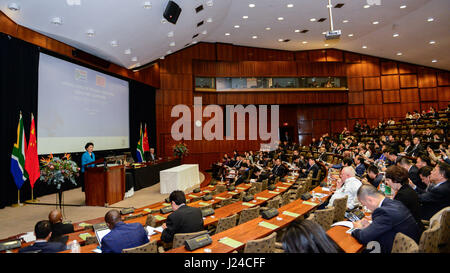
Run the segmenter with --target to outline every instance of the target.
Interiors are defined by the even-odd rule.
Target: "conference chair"
[[[286,192],[282,194],[281,200],[280,207],[284,206],[290,203],[290,196],[289,192]]]
[[[184,246],[185,241],[192,238],[203,235],[208,233],[207,229],[202,231],[190,233],[178,233],[174,235],[173,244],[172,243],[172,248],[177,248],[181,246]]]
[[[200,196],[196,197],[194,197],[190,199],[189,203],[197,202],[198,201],[202,200],[202,197]]]
[[[217,185],[215,189],[216,189],[217,193],[218,194],[219,194],[226,191],[226,186],[224,185]]]
[[[232,201],[232,197],[230,197],[225,199],[224,199],[220,201],[220,202],[216,207],[216,209],[222,207],[229,205],[233,203]]]
[[[232,199],[232,203],[234,203],[242,201],[245,194],[245,192],[243,191],[239,193],[238,193],[234,195],[233,195]]]
[[[248,192],[249,195],[255,195],[257,193],[257,189],[254,187],[250,187],[252,188],[249,188],[247,192]]]
[[[256,193],[258,193],[262,191],[262,183],[260,182],[251,182],[252,187],[255,187],[256,189]]]
[[[421,236],[419,243],[419,253],[438,253],[439,251],[438,246],[438,242],[440,230],[441,227],[439,222],[437,221],[436,221],[432,223],[431,228],[424,231]]]
[[[157,241],[155,240],[156,241],[149,242],[143,245],[131,248],[124,249],[123,248],[122,253],[157,253]]]
[[[442,253],[449,253],[450,251],[450,207],[448,207],[441,209],[441,210],[431,217],[430,221],[433,225],[434,222],[439,222],[440,224],[440,232],[438,242],[439,251]]]
[[[255,207],[244,209],[240,214],[238,225],[242,224],[251,220],[259,217],[260,206],[255,206]]]
[[[335,199],[332,205],[335,209],[334,214],[334,222],[342,221],[345,220],[345,214],[347,207],[347,202],[348,196],[343,196],[345,197]]]
[[[280,200],[281,198],[278,196],[268,201],[267,202],[266,206],[260,208],[260,213],[261,213],[266,210],[273,209],[277,209],[279,208]]]
[[[333,223],[335,207],[331,207],[329,208],[314,211],[314,213],[311,213],[309,217],[307,219],[315,222],[321,226],[326,231],[330,228],[332,223]]]
[[[145,226],[147,226],[156,227],[156,223],[157,221],[156,219],[153,215],[149,214],[148,214],[146,219]]]
[[[224,231],[236,226],[237,221],[238,217],[238,214],[233,214],[233,215],[219,219],[217,226],[215,229],[209,231],[210,234],[217,234]]]
[[[261,187],[261,191],[267,190],[268,186],[268,179],[264,179],[262,182]]]
[[[400,232],[398,232],[395,237],[394,240],[392,248],[391,253],[418,253],[419,249],[419,248],[416,242],[408,236]]]
[[[276,232],[272,232],[269,236],[260,239],[254,240],[249,240],[245,245],[243,253],[273,253],[275,248]]]
[[[289,190],[289,192],[290,202],[294,201],[300,198],[301,196],[305,191],[305,189],[303,185],[301,185],[294,190]]]

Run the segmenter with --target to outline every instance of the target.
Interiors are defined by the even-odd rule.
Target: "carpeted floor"
[[[160,194],[160,183],[134,192],[134,195],[119,202],[106,207],[84,206],[85,202],[85,197],[80,188],[75,189],[63,192],[63,203],[77,206],[64,206],[62,210],[64,218],[64,220],[69,220],[74,223],[105,216],[103,215],[112,208],[134,207],[137,208],[152,204],[163,200],[170,194]],[[53,205],[44,205],[26,204],[21,207],[7,207],[0,210],[0,240],[17,234],[33,231],[35,223],[41,220],[48,219],[48,213],[53,209],[57,208],[57,199],[56,194],[39,197],[39,203],[45,203]],[[191,188],[185,190],[186,193],[191,192],[199,184]],[[204,175],[200,172],[200,184],[204,179]]]

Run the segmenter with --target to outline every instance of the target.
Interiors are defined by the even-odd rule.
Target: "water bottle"
[[[77,240],[73,240],[70,247],[71,251],[71,253],[80,253],[80,245]]]
[[[384,193],[385,191],[385,184],[383,183],[381,183],[380,187],[380,191]]]

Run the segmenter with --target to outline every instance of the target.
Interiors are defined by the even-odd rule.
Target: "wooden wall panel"
[[[400,87],[403,88],[408,88],[417,87],[417,76],[415,75],[400,75]]]
[[[380,78],[378,77],[365,77],[364,80],[364,89],[367,90],[371,90],[380,89]]]
[[[344,61],[344,57],[343,52],[339,50],[329,49],[330,50],[326,50],[326,61],[329,62],[342,62]]]
[[[364,94],[364,103],[365,105],[372,104],[382,104],[383,102],[382,96],[382,92],[379,90],[375,91],[365,91]]]
[[[450,87],[438,87],[438,97],[439,101],[450,101]]]
[[[420,68],[419,70],[418,77],[418,86],[419,88],[430,87],[436,87],[437,85],[436,71],[435,71],[431,69]]]
[[[298,123],[298,130],[299,134],[303,134],[312,133],[312,127],[313,129],[312,120],[299,120]]]
[[[417,66],[415,66],[410,64],[402,63],[398,63],[399,74],[406,74],[417,73]]]
[[[392,118],[390,117],[404,118],[406,113],[404,113],[400,103],[392,103],[388,104],[383,104],[383,114],[384,118]]]
[[[400,98],[400,91],[398,90],[383,90],[383,103],[397,103],[401,101]]]
[[[361,61],[361,55],[356,53],[349,52],[345,52],[344,55],[346,64],[347,63],[360,63]]]
[[[437,73],[437,81],[439,86],[441,86],[450,85],[450,72],[443,72],[441,71]]]
[[[419,90],[420,100],[423,101],[438,101],[437,88],[420,88]]]
[[[398,71],[397,62],[393,61],[384,61],[382,62],[381,63],[381,74],[384,75],[389,75],[398,74]]]
[[[350,92],[348,95],[349,100],[349,104],[363,104],[364,102],[364,92]]]
[[[392,75],[390,76],[381,76],[381,89],[386,90],[397,90],[400,88],[399,81],[399,76],[397,75]]]
[[[402,103],[419,102],[419,92],[417,88],[412,88],[414,89],[400,89],[400,95],[401,101]]]
[[[360,118],[364,118],[364,105],[349,105],[348,108],[348,117],[349,119]]]
[[[308,52],[309,56],[309,61],[312,62],[325,62],[327,61],[326,54],[326,50],[312,50]]]
[[[352,92],[363,91],[363,78],[361,77],[351,77],[347,78],[347,81],[349,92]]]
[[[309,62],[309,56],[308,51],[298,51],[294,53],[295,59],[295,61],[300,62]]]
[[[380,105],[365,105],[365,117],[368,119],[373,119],[380,118],[380,113],[383,113],[383,105],[379,104]]]

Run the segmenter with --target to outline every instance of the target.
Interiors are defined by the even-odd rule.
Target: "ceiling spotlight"
[[[207,23],[211,23],[213,21],[212,18],[207,18],[206,22],[207,20]]]
[[[400,9],[403,9],[407,7],[406,5],[402,5],[401,7],[400,5]]]
[[[12,11],[18,11],[20,10],[20,6],[16,3],[11,3],[9,4],[8,5],[8,9],[10,9]]]
[[[244,19],[248,19],[248,17],[249,16],[245,15],[241,17]]]
[[[373,23],[372,21],[372,24],[376,24],[375,25],[380,23],[378,21],[374,21]]]
[[[278,42],[283,42],[284,40],[285,39],[280,39],[282,38],[278,39]]]
[[[329,46],[329,44],[324,44],[325,47]]]
[[[170,54],[173,52],[170,50],[169,50],[165,53]]]
[[[145,1],[143,7],[146,9],[150,9],[152,6],[150,2],[151,1]]]
[[[210,0],[206,2],[206,5],[209,7],[213,6],[213,0]]]
[[[350,21],[348,20],[343,20],[343,23],[348,23]]]
[[[271,30],[271,28],[270,27],[266,27],[265,30]]]
[[[438,61],[435,59],[433,59],[432,62],[435,63]]]
[[[118,42],[116,40],[112,40],[114,41],[110,41],[112,42],[110,43],[112,47],[117,47],[118,46]]]
[[[366,9],[371,7],[370,6],[370,5],[367,4],[367,5],[362,6]]]
[[[168,32],[168,36],[167,34],[168,37],[173,37],[174,36],[174,32],[172,31]]]
[[[316,18],[311,18],[310,21],[312,22],[316,21]]]
[[[287,4],[287,8],[291,8],[295,5],[292,4]]]
[[[92,29],[90,29],[86,31],[87,36],[89,37],[93,37],[95,34],[94,30]]]
[[[225,33],[225,36],[229,36],[231,34],[229,33]]]
[[[235,25],[234,28],[239,28],[240,26],[239,25]]]
[[[282,17],[278,17],[277,20],[280,21],[284,20],[284,18]]]
[[[259,37],[255,35],[251,37],[253,38],[251,39],[257,39]]]
[[[164,17],[163,19],[162,17],[161,22],[163,24],[167,23],[167,21]]]
[[[202,33],[204,35],[208,34],[207,33],[207,30],[203,30]]]
[[[398,56],[404,55],[400,52],[396,53],[397,57]]]
[[[81,0],[66,0],[66,2],[69,6],[80,5],[81,5]]]
[[[301,30],[297,29],[293,31],[296,33],[299,33],[300,31]]]
[[[400,34],[397,33],[393,34],[393,37],[398,37],[399,35]]]
[[[125,51],[124,49],[124,54],[129,55],[131,54],[131,49],[126,49]]]
[[[434,20],[435,19],[431,17],[426,20],[429,22],[433,22]]]
[[[309,43],[306,41],[301,42],[304,44],[305,44]]]
[[[252,3],[250,4],[249,5],[250,8],[254,8],[255,6],[256,5]]]
[[[136,62],[137,61],[137,57],[133,57],[132,56],[131,61]]]
[[[355,35],[353,34],[348,34],[348,37],[353,37]]]
[[[366,49],[368,47],[364,45],[364,46],[361,47],[364,49]]]
[[[428,43],[430,44],[434,44],[437,43],[433,40],[432,40]]]
[[[52,17],[51,23],[57,25],[61,25],[62,23],[62,19],[59,17],[54,17],[53,19]]]
[[[199,42],[197,41],[193,41],[192,44],[197,44]]]
[[[171,42],[169,45],[169,46],[174,47],[175,46],[175,42]]]

